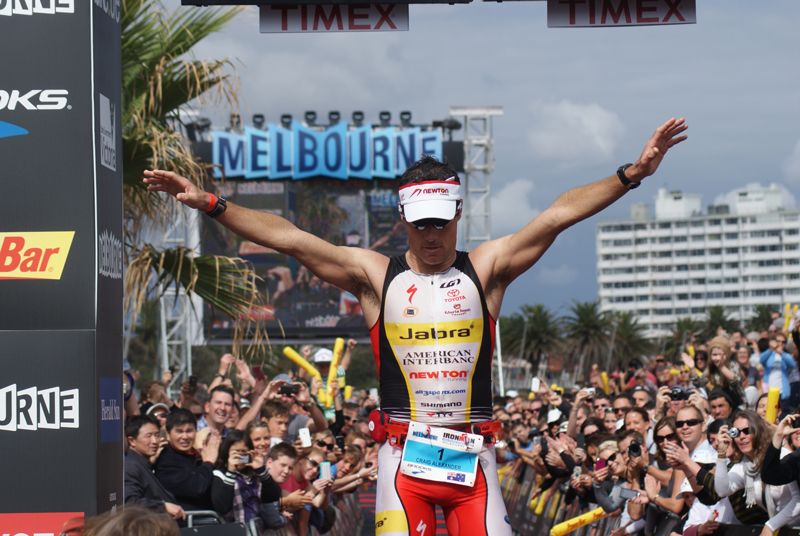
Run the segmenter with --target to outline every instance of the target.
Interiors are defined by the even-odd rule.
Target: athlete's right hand
[[[173,196],[180,202],[192,208],[202,210],[207,208],[209,204],[209,196],[207,193],[187,179],[173,172],[161,170],[145,170],[144,173],[143,181],[147,186],[148,191],[165,192]]]

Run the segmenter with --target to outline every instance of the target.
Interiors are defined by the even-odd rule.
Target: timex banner
[[[0,360],[3,371],[0,389],[0,471],[10,485],[0,487],[0,513],[10,515],[60,512],[91,515],[122,503],[122,459],[121,388],[122,214],[120,1],[110,0],[80,1],[66,0],[0,2],[0,48],[6,52],[0,84],[0,157],[3,163],[3,216],[0,220]]]

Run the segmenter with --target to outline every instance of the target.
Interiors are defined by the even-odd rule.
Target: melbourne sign
[[[442,131],[438,129],[424,130],[420,128],[374,127],[367,125],[350,128],[343,122],[323,130],[313,129],[294,122],[290,130],[274,123],[263,129],[246,127],[242,133],[219,131],[212,131],[212,160],[215,178],[242,177],[246,179],[301,179],[313,177],[326,177],[344,180],[350,178],[370,179],[377,178],[394,179],[425,153],[441,160],[443,155]]]
[[[696,11],[695,0],[547,0],[548,27],[589,27],[655,25],[667,25],[696,23]]]

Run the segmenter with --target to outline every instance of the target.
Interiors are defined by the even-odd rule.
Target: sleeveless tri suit
[[[381,408],[392,421],[413,421],[442,427],[456,427],[488,421],[492,418],[491,363],[496,322],[489,314],[482,287],[466,252],[458,252],[455,262],[447,271],[429,275],[412,272],[403,255],[391,258],[384,283],[380,317],[371,330],[371,339],[380,381]],[[444,511],[449,535],[510,535],[511,531],[498,483],[494,447],[484,447],[479,455],[478,474],[474,487],[418,479],[401,473],[399,469],[402,448],[387,442],[380,447],[376,515],[376,535],[396,535],[431,536],[436,532],[434,505],[439,504]]]

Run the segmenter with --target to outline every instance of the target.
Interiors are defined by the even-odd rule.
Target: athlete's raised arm
[[[216,216],[217,220],[241,237],[294,257],[322,279],[361,298],[371,290],[380,292],[380,283],[389,261],[386,257],[376,252],[360,248],[337,246],[298,228],[288,220],[277,215],[245,208],[229,202],[226,209]],[[210,214],[217,204],[217,197],[204,191],[185,178],[172,172],[160,170],[146,170],[144,174],[143,181],[150,191],[166,192],[185,205]]]
[[[688,127],[683,119],[672,118],[659,126],[647,142],[638,160],[621,172],[630,185],[624,185],[621,177],[615,174],[590,184],[571,189],[560,196],[545,210],[518,232],[483,244],[470,255],[481,276],[497,282],[502,289],[533,265],[551,245],[560,232],[602,210],[620,198],[630,189],[655,172],[669,149],[687,138],[684,133]]]

